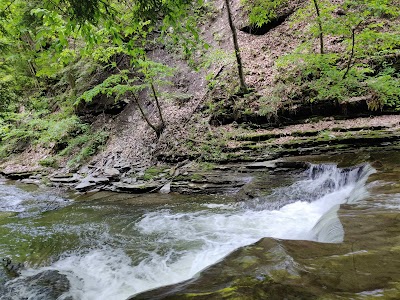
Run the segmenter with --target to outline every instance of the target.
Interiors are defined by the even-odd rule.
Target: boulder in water
[[[21,269],[25,266],[21,263],[15,263],[9,258],[7,257],[2,259],[2,264],[8,276],[14,278],[19,276]]]
[[[27,277],[21,277],[7,284],[6,285],[1,299],[39,299],[54,300],[58,299],[70,290],[70,283],[66,275],[62,274],[55,270],[46,270],[35,275]]]

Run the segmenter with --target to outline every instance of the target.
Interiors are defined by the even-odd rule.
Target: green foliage
[[[17,101],[18,97],[17,90],[13,89],[13,85],[15,84],[14,79],[11,75],[5,75],[4,77],[0,78],[0,100],[1,98],[0,107],[0,112],[3,112],[7,110],[12,103]]]
[[[259,98],[259,105],[258,114],[261,116],[266,116],[270,117],[277,114],[277,112],[279,108],[281,102],[280,93],[277,93],[270,96],[271,97],[266,97],[264,96]],[[279,87],[278,89],[277,87],[275,91],[279,91]]]
[[[283,7],[287,4],[287,0],[241,0],[242,4],[247,12],[249,17],[250,24],[260,27],[263,25],[268,23],[273,20],[277,17],[277,10]]]
[[[276,78],[276,87],[274,95],[279,95],[285,100],[291,101],[296,100],[318,101],[331,100],[342,102],[359,97],[371,99],[368,103],[370,109],[377,109],[385,106],[399,109],[400,104],[399,93],[399,70],[391,66],[393,58],[399,55],[400,41],[398,22],[388,22],[387,20],[399,16],[399,11],[395,1],[359,0],[348,0],[341,6],[329,1],[323,0],[318,2],[321,7],[321,17],[324,33],[329,34],[331,39],[342,40],[347,52],[330,52],[316,56],[312,43],[308,42],[303,43],[292,53],[281,58],[275,63],[279,74]],[[313,11],[311,1],[309,5],[296,14],[295,22],[311,16]],[[316,22],[309,32],[312,37],[316,37],[319,30]],[[346,12],[342,15],[338,16],[332,13],[340,8]]]
[[[396,110],[400,111],[400,78],[393,76],[387,72],[383,72],[374,77],[370,78],[366,81],[367,85],[371,90],[372,92],[379,100],[380,106],[370,106],[371,109],[377,109],[384,105],[395,108]]]
[[[200,40],[196,25],[202,13],[211,10],[211,6],[201,0],[140,0],[132,2],[112,0],[94,0],[86,1],[68,0],[36,1],[14,0],[0,2],[0,50],[2,58],[0,62],[0,140],[0,156],[7,157],[10,153],[22,151],[31,144],[43,146],[65,155],[71,155],[75,152],[74,147],[82,147],[73,164],[79,163],[97,151],[98,147],[105,143],[106,138],[101,134],[92,134],[88,125],[83,125],[75,115],[76,104],[82,101],[91,102],[96,95],[104,94],[119,97],[128,92],[137,93],[150,87],[155,90],[154,97],[158,97],[158,91],[153,88],[168,84],[167,77],[173,73],[173,69],[145,57],[146,49],[154,43],[162,40],[175,41],[180,44],[184,55],[189,57],[201,46],[206,46]],[[130,67],[117,65],[121,57],[131,61]],[[105,78],[101,73],[111,75]]]
[[[68,147],[63,150],[59,155],[67,155],[71,154],[74,149],[80,148],[80,151],[74,155],[72,159],[68,161],[67,165],[72,168],[77,168],[80,166],[92,156],[96,154],[106,143],[108,139],[109,135],[106,131],[101,130],[93,133],[88,132],[73,139],[68,142]]]
[[[6,157],[12,153],[17,153],[26,149],[30,144],[35,145],[40,145],[46,148],[53,149],[58,144],[62,143],[76,133],[82,125],[77,117],[73,115],[67,115],[62,112],[50,114],[45,110],[41,110],[37,111],[33,111],[17,113],[6,113],[1,116],[0,131],[0,138],[3,145],[0,152],[0,157]]]
[[[173,74],[174,69],[163,64],[144,59],[139,59],[135,61],[136,65],[136,70],[145,76],[140,77],[136,76],[129,70],[122,70],[117,74],[110,75],[102,82],[91,89],[85,92],[78,98],[74,105],[80,104],[80,101],[91,102],[96,96],[101,95],[115,96],[116,100],[128,93],[136,94],[144,90],[151,88],[151,85],[155,85],[160,86],[169,84],[167,78]]]
[[[155,177],[161,174],[165,169],[165,167],[159,167],[153,166],[155,167],[151,167],[145,170],[143,177],[143,181],[144,180],[148,181],[153,179]]]
[[[56,158],[54,157],[46,157],[48,158],[41,159],[39,162],[40,165],[46,167],[57,168],[58,166],[58,162]]]
[[[214,169],[215,168],[215,164],[210,162],[202,162],[200,163],[199,164],[199,168],[204,171],[210,171]]]

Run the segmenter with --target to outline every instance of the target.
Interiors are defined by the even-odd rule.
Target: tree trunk
[[[147,116],[142,107],[139,101],[138,97],[135,96],[137,95],[133,95],[133,97],[140,111],[142,116],[145,120],[148,125],[153,129],[159,139],[165,127],[164,123],[162,122],[158,125],[153,125]]]
[[[243,67],[240,53],[240,49],[238,43],[236,29],[234,26],[232,18],[229,0],[225,0],[225,2],[227,10],[229,25],[231,30],[234,46],[237,63],[239,77],[240,83],[240,91],[244,93],[248,93],[248,89],[245,82],[243,71]]]
[[[349,60],[348,61],[346,70],[343,76],[343,79],[345,79],[348,74],[348,73],[350,70],[352,61],[354,56],[355,42],[355,32],[359,26],[360,26],[363,21],[360,21],[355,27],[351,29],[351,33],[352,43],[351,51],[349,56]]]
[[[149,84],[151,85],[151,89],[153,94],[154,100],[155,98],[157,108],[161,122],[163,127],[165,127],[165,123],[163,118],[161,106],[160,106],[158,98],[153,83]]]
[[[313,0],[314,5],[316,10],[318,20],[317,20],[319,28],[319,32],[320,46],[320,54],[324,54],[324,48],[323,35],[322,22],[319,7],[317,0]]]

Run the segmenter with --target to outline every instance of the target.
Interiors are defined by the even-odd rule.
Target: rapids
[[[57,270],[68,278],[71,288],[58,299],[95,300],[115,300],[124,299],[147,290],[180,282],[191,278],[209,266],[216,263],[236,249],[256,242],[263,237],[294,240],[311,240],[327,243],[338,243],[342,241],[345,233],[337,214],[340,204],[355,204],[367,195],[366,180],[375,171],[368,163],[343,170],[332,164],[313,165],[300,179],[289,185],[276,188],[268,195],[247,201],[238,202],[226,197],[208,197],[198,198],[187,196],[174,200],[167,197],[162,205],[146,203],[132,205],[132,201],[112,201],[110,194],[87,201],[74,201],[65,196],[42,191],[27,191],[15,185],[0,184],[0,257],[10,256],[14,260],[26,262],[27,266],[19,277],[6,283],[6,292],[0,299],[41,299],[40,290],[26,287],[26,279],[45,270]]]

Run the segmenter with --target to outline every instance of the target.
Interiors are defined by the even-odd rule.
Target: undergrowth
[[[400,53],[400,37],[398,33],[400,29],[400,24],[396,20],[400,14],[394,1],[388,1],[382,2],[371,0],[361,2],[356,0],[348,0],[340,5],[327,1],[321,1],[323,6],[319,22],[322,22],[323,34],[324,39],[339,42],[340,47],[333,50],[326,46],[323,53],[316,53],[315,46],[312,40],[322,33],[318,30],[318,19],[312,23],[308,35],[309,39],[298,46],[296,50],[278,59],[275,65],[277,73],[273,95],[281,97],[282,101],[306,101],[310,102],[332,100],[341,103],[362,98],[366,99],[370,110],[376,110],[386,107],[400,111],[400,66],[398,60]],[[315,18],[311,1],[308,6],[300,9],[292,19],[292,23],[300,22],[306,18]],[[343,12],[340,16],[335,14],[339,9]]]
[[[39,164],[46,167],[58,167],[58,160],[62,157],[70,158],[68,166],[73,167],[79,166],[83,162],[93,155],[107,142],[108,134],[104,130],[94,131],[90,125],[82,123],[80,119],[73,113],[73,110],[66,108],[60,108],[57,112],[52,112],[49,108],[49,102],[47,98],[34,99],[30,106],[19,112],[8,111],[0,113],[0,158],[7,158],[13,154],[21,153],[29,147],[40,147],[46,149],[50,156],[39,161]]]

